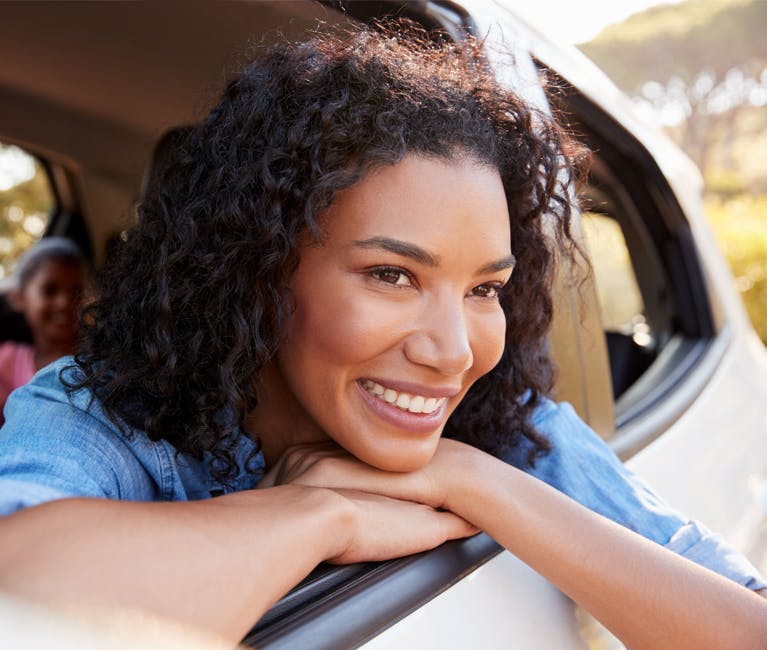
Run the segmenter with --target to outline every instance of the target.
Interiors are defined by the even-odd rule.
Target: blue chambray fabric
[[[255,452],[255,443],[243,434],[237,441],[238,476],[230,486],[223,486],[211,477],[209,456],[199,462],[180,454],[167,441],[151,442],[143,432],[119,429],[106,418],[98,403],[83,391],[67,397],[58,374],[73,362],[66,357],[41,370],[29,384],[14,391],[5,407],[6,423],[0,431],[0,515],[10,514],[20,509],[63,497],[94,497],[141,501],[179,501],[200,499],[254,487],[264,474],[264,458]],[[569,405],[546,401],[534,412],[533,423],[553,444],[553,451],[525,470],[589,508],[682,555],[752,589],[766,588],[767,584],[751,564],[716,535],[673,510],[620,462],[607,445],[580,419]],[[523,468],[528,449],[523,444],[507,454],[505,461]]]
[[[699,522],[691,520],[669,506],[648,486],[622,463],[604,441],[587,425],[583,422],[569,404],[546,401],[535,410],[533,422],[538,430],[549,438],[553,446],[552,451],[536,461],[535,466],[525,470],[592,510],[689,559],[754,590],[767,587],[765,580],[747,559]],[[511,464],[522,468],[527,457],[528,448],[523,444],[511,451],[504,459]]]

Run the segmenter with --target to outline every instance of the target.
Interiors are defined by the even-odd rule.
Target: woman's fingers
[[[438,447],[431,461],[421,469],[410,472],[388,472],[365,464],[331,441],[298,445],[289,448],[259,484],[259,488],[291,483],[314,487],[355,490],[378,494],[397,499],[418,502],[436,508],[445,508],[449,500],[450,486],[456,475],[465,469],[470,455],[478,453],[477,450],[457,441],[444,439],[439,441]]]
[[[307,486],[354,490],[382,495],[395,499],[417,502],[433,507],[439,507],[441,503],[434,493],[425,475],[420,471],[401,473],[384,471],[366,464],[349,455],[319,457],[299,475],[292,482]]]
[[[437,510],[425,505],[352,490],[335,490],[349,501],[354,533],[346,549],[328,561],[341,564],[365,561],[374,561],[395,558],[431,549],[448,540],[466,537],[479,532],[474,526],[450,512]]]
[[[334,443],[330,442],[297,445],[288,449],[259,484],[259,488],[291,483],[315,487],[356,490],[384,495],[392,498],[418,502],[437,508],[442,507],[446,502],[449,478],[461,469],[462,459],[466,452],[466,445],[450,440],[442,440],[432,461],[422,469],[411,472],[390,472],[378,469],[362,462]]]

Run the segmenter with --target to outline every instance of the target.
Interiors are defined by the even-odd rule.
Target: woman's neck
[[[309,418],[300,404],[296,403],[291,391],[285,385],[281,373],[271,362],[262,370],[258,391],[258,406],[244,419],[244,429],[253,438],[259,441],[267,468],[272,467],[287,449],[295,445],[328,440],[328,436]]]

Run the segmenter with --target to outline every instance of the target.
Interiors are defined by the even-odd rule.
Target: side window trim
[[[658,361],[658,373],[663,379],[634,403],[629,399],[626,408],[617,414],[617,432],[615,437],[609,441],[612,449],[625,461],[656,439],[678,420],[704,390],[723,358],[732,340],[732,332],[728,325],[715,338],[690,339],[678,338],[667,345]]]
[[[289,611],[268,612],[243,641],[244,646],[271,650],[297,648],[323,648],[356,647],[394,624],[429,601],[503,551],[502,547],[483,532],[471,538],[448,542],[434,550],[378,564],[366,564],[330,570],[340,576],[338,580],[330,579],[323,587],[323,578],[328,575],[327,568],[311,575],[279,603],[289,602]]]

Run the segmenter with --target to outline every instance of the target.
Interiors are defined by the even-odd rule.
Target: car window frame
[[[672,335],[657,359],[616,404],[615,433],[609,440],[610,447],[625,461],[662,435],[689,408],[711,379],[731,339],[731,329],[721,318],[722,311],[705,275],[690,224],[674,191],[655,158],[639,140],[602,107],[537,58],[538,70],[552,80],[557,93],[553,100],[557,109],[562,111],[573,130],[593,149],[609,160],[611,154],[626,163],[622,165],[610,164],[611,173],[620,177],[640,213],[656,215],[655,232],[649,228],[656,246],[667,265],[666,272],[671,282],[679,318],[678,331]]]

